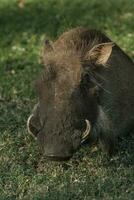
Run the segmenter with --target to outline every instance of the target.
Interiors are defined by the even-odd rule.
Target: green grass
[[[134,59],[134,54],[134,0],[81,0],[26,0],[26,5],[23,11],[18,8],[15,0],[0,0],[0,200],[76,200],[74,199],[83,200],[134,200],[134,137],[132,136],[123,139],[119,145],[120,149],[119,153],[111,159],[107,157],[99,150],[94,147],[91,148],[87,146],[81,148],[68,163],[59,163],[46,161],[39,152],[37,142],[27,133],[26,126],[26,120],[37,99],[34,89],[33,83],[42,68],[40,57],[44,38],[56,39],[62,32],[76,26],[81,25],[99,29],[105,32],[116,42]]]

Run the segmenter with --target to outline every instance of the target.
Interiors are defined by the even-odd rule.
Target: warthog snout
[[[79,130],[74,130],[74,133],[73,133],[71,138],[65,137],[62,136],[62,131],[60,135],[60,132],[59,132],[52,134],[56,136],[54,137],[56,138],[44,136],[46,131],[46,134],[50,134],[42,127],[40,127],[40,123],[37,122],[37,118],[32,114],[28,119],[27,122],[27,126],[28,132],[37,138],[42,145],[40,146],[42,146],[44,154],[43,154],[47,159],[57,161],[64,161],[68,160],[72,157],[74,152],[77,147],[87,139],[90,133],[90,127],[91,129],[90,123],[86,118],[85,123],[85,132],[84,130],[81,134]],[[43,133],[44,137],[42,137],[42,135]],[[43,146],[43,143],[44,144],[46,145]],[[66,130],[63,131],[66,132]],[[56,129],[55,131],[57,131]],[[53,128],[54,130],[54,127]],[[45,140],[47,141],[44,141]]]

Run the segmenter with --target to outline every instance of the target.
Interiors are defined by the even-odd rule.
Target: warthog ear
[[[51,43],[47,38],[45,41],[44,50],[44,52],[49,52],[53,51],[53,47]]]
[[[110,56],[112,51],[112,46],[113,48],[114,44],[113,42],[107,42],[109,43],[104,43],[96,45],[90,50],[88,52],[85,57],[85,60],[88,60],[94,62],[96,64],[101,65],[105,65],[107,62]]]

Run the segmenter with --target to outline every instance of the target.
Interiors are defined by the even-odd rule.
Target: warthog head
[[[45,48],[43,56],[44,64],[45,65],[44,69],[36,83],[37,93],[39,98],[38,102],[28,120],[28,130],[37,137],[45,156],[53,160],[68,160],[78,148],[90,135],[93,126],[97,118],[99,101],[98,94],[98,86],[93,76],[94,70],[98,70],[105,65],[111,53],[113,44],[110,42],[93,45],[92,37],[87,39],[83,37],[79,29],[76,31],[68,32],[62,35],[56,42],[52,44],[48,41],[45,42]]]

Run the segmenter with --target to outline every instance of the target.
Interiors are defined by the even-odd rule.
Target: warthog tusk
[[[89,120],[86,119],[85,122],[86,120],[86,129],[84,133],[82,135],[82,139],[81,143],[82,143],[87,139],[91,129],[91,125],[89,121]]]
[[[31,114],[28,119],[27,122],[27,127],[28,131],[32,136],[33,134],[30,129],[30,120],[32,119],[33,115],[34,114]]]

